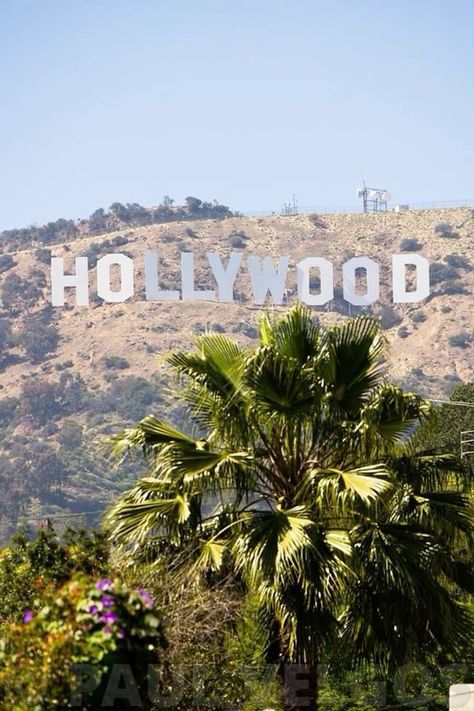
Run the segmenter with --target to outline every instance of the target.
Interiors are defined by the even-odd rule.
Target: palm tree
[[[406,441],[416,424],[430,416],[429,403],[386,382],[384,374],[385,341],[375,320],[360,317],[326,329],[313,322],[308,310],[297,305],[279,319],[262,318],[259,346],[248,352],[220,333],[199,336],[195,352],[174,354],[168,360],[179,376],[180,395],[186,406],[193,434],[182,432],[151,415],[114,439],[118,452],[140,446],[150,461],[152,475],[141,480],[114,505],[108,517],[113,541],[140,549],[148,545],[186,549],[194,570],[208,573],[229,565],[258,597],[276,635],[281,662],[302,665],[308,674],[308,700],[287,691],[287,709],[317,709],[317,667],[328,646],[337,642],[351,647],[355,661],[372,660],[386,668],[442,646],[462,644],[469,622],[465,609],[451,592],[474,589],[469,569],[453,555],[452,544],[471,535],[468,498],[454,488],[456,465],[452,457],[419,456]]]

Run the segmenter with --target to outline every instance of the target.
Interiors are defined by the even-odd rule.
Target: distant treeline
[[[25,228],[7,230],[0,232],[0,250],[5,251],[12,251],[33,246],[53,244],[72,240],[80,235],[89,234],[99,234],[120,229],[126,226],[133,227],[152,224],[186,220],[213,219],[220,219],[239,216],[239,213],[234,212],[216,201],[207,202],[191,196],[187,197],[184,205],[176,205],[172,198],[165,196],[161,204],[155,208],[146,208],[136,203],[123,204],[118,202],[113,203],[108,209],[100,208],[94,211],[88,218],[76,221],[61,218],[55,221],[39,226],[32,226]]]

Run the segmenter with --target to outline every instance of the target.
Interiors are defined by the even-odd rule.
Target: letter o
[[[324,258],[308,257],[297,264],[297,287],[299,299],[305,303],[312,306],[318,306],[323,305],[332,300],[334,296],[333,273],[333,264]],[[321,289],[319,294],[313,294],[310,290],[310,270],[314,268],[318,268],[320,272]]]
[[[343,295],[345,300],[354,305],[363,306],[372,304],[379,298],[380,292],[380,288],[379,265],[368,257],[357,257],[351,259],[343,265]],[[356,269],[364,269],[366,273],[367,289],[365,295],[357,294],[356,289]]]
[[[99,259],[97,263],[97,292],[99,297],[110,303],[117,303],[122,302],[134,295],[134,275],[133,260],[129,257],[123,254],[109,254]],[[118,265],[120,269],[120,280],[121,284],[119,291],[113,291],[110,286],[110,270],[113,265]]]

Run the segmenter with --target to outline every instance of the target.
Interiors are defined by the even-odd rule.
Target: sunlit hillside
[[[474,350],[472,302],[474,275],[472,252],[474,221],[473,210],[461,208],[364,215],[345,214],[223,218],[178,221],[132,227],[118,221],[102,234],[89,234],[85,227],[70,241],[38,244],[0,256],[0,293],[3,305],[0,386],[2,396],[0,478],[6,494],[0,510],[6,531],[20,514],[33,519],[65,512],[102,511],[110,499],[110,493],[124,489],[136,475],[138,462],[114,469],[98,445],[106,435],[150,412],[165,409],[169,384],[164,355],[174,349],[191,347],[193,336],[209,329],[228,334],[249,348],[255,344],[258,321],[264,309],[281,310],[296,299],[295,264],[307,256],[324,257],[334,264],[335,299],[327,305],[314,309],[315,317],[331,322],[361,311],[342,299],[341,264],[354,256],[369,256],[381,265],[381,298],[368,312],[380,318],[391,345],[390,377],[412,390],[433,398],[446,397],[456,384],[473,378]],[[146,301],[144,287],[144,253],[148,250],[158,253],[160,288],[181,290],[180,252],[194,252],[197,289],[216,289],[205,253],[217,252],[224,262],[231,251],[243,251],[242,266],[235,285],[235,302],[199,301]],[[393,305],[391,293],[391,255],[416,251],[429,259],[431,266],[431,296],[422,303]],[[135,269],[135,297],[123,303],[106,304],[96,295],[96,259],[111,252],[121,252],[133,257]],[[50,308],[50,256],[64,256],[66,269],[74,269],[74,257],[88,255],[90,267],[90,306],[74,306],[74,294],[67,294],[65,307]],[[246,259],[250,256],[290,257],[284,305],[255,306]],[[92,522],[95,512],[83,520]]]

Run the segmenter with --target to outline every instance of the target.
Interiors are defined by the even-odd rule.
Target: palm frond
[[[347,494],[359,497],[366,504],[376,499],[391,488],[390,474],[384,464],[376,464],[345,471],[334,469],[316,469],[309,472],[308,483],[312,478],[316,485],[316,495],[325,501],[333,501],[338,500],[344,503]]]
[[[266,315],[262,320],[260,326],[260,337],[263,345],[271,346],[282,356],[294,360],[301,366],[305,365],[308,361],[316,356],[320,352],[322,336],[319,326],[312,320],[310,310],[299,304],[278,319],[271,319]]]

